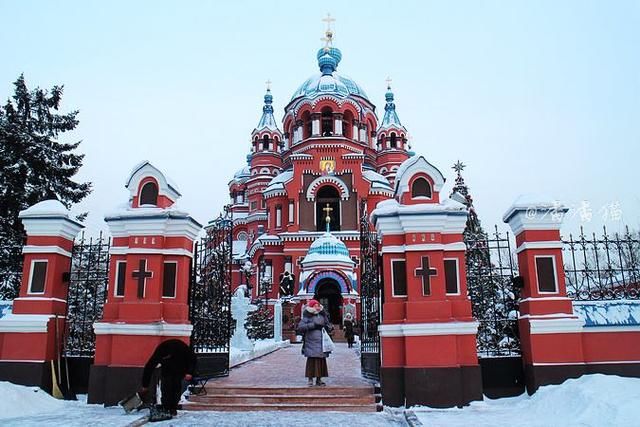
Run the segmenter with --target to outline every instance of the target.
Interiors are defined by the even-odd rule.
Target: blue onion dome
[[[264,96],[264,100],[263,113],[259,122],[255,130],[260,130],[266,128],[270,130],[277,130],[277,124],[274,115],[273,116],[274,111],[272,103],[273,99],[270,89],[267,89],[266,93]]]
[[[325,232],[322,236],[316,239],[311,245],[307,254],[332,255],[349,256],[348,250],[345,244],[340,240],[331,234],[332,233]]]
[[[390,87],[388,87],[386,92],[385,97],[386,102],[393,102],[394,100],[394,96],[393,92],[392,92]]]
[[[392,91],[390,86],[388,86],[387,91],[385,95],[386,104],[384,108],[385,112],[383,119],[380,125],[380,129],[383,129],[392,127],[403,128],[403,126],[401,123],[396,111],[396,106],[394,102],[394,95]]]

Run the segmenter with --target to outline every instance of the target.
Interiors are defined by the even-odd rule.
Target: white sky
[[[12,83],[23,71],[30,87],[65,84],[64,110],[80,109],[80,125],[71,137],[84,140],[79,149],[87,155],[80,177],[94,182],[94,193],[76,209],[89,210],[88,227],[93,230],[103,227],[102,217],[128,196],[123,184],[132,166],[147,158],[176,181],[184,195],[179,204],[203,224],[215,216],[227,199],[227,182],[245,162],[251,132],[260,118],[265,79],[271,79],[277,120],[294,90],[317,69],[315,56],[323,35],[322,17],[329,11],[336,17],[335,44],[344,54],[338,71],[357,80],[378,107],[379,118],[384,107],[385,77],[392,76],[398,115],[413,137],[413,149],[439,168],[448,179],[444,191],[447,195],[455,178],[451,167],[458,158],[468,165],[465,175],[485,227],[501,222],[502,215],[519,193],[544,193],[577,207],[585,199],[592,210],[592,221],[583,221],[579,212],[566,224],[565,231],[575,231],[581,224],[591,231],[603,225],[616,230],[623,222],[637,229],[640,225],[640,196],[636,185],[640,135],[640,3],[631,1],[443,2],[268,2],[51,2],[0,0],[0,100],[12,93]],[[618,202],[622,218],[604,218],[604,213],[613,213]]]

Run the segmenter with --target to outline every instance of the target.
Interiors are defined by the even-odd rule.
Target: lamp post
[[[263,257],[259,263],[260,267],[259,288],[260,292],[264,292],[264,302],[266,307],[268,300],[268,293],[270,289],[270,279],[266,277],[266,268],[267,264]]]

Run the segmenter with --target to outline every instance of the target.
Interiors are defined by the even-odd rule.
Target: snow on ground
[[[424,426],[472,426],[476,427],[489,426],[505,426],[516,425],[520,427],[587,426],[640,426],[640,379],[595,374],[568,380],[561,385],[542,386],[533,396],[524,395],[516,397],[492,400],[486,398],[481,402],[473,402],[469,407],[448,409],[412,408]]]
[[[249,351],[241,350],[237,348],[231,347],[230,352],[230,367],[234,367],[251,360],[261,357],[278,349],[289,345],[289,341],[276,341],[273,339],[264,339],[262,340],[256,340],[253,351]]]

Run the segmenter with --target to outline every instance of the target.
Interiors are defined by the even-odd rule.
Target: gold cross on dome
[[[272,82],[269,78],[265,83],[267,88],[267,91],[270,91],[271,86]]]
[[[391,85],[392,79],[389,77],[387,77],[385,81],[387,84],[387,89],[391,89]]]
[[[333,209],[328,202],[326,205],[327,206],[322,209],[326,214],[326,219],[325,217],[327,233],[330,229],[330,225],[331,219],[330,214],[333,210]]]

